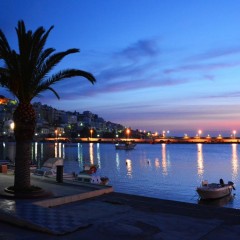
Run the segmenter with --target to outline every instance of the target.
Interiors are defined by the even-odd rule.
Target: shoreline
[[[162,138],[147,139],[125,138],[71,138],[73,139],[61,137],[63,138],[48,138],[34,139],[33,142],[48,143],[57,143],[55,142],[64,143],[110,143],[114,144],[117,142],[121,142],[130,141],[139,144],[193,144],[199,143],[206,144],[234,144],[232,143],[239,144],[240,142],[240,138],[223,138],[225,137],[219,138],[220,137],[214,138],[202,138],[190,137],[186,138],[174,137],[166,138],[168,137]],[[16,142],[12,139],[1,139],[0,142]]]

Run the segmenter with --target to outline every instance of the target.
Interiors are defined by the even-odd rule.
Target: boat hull
[[[121,145],[115,147],[117,148],[115,149],[120,150],[131,150],[135,148],[135,144],[134,146],[119,146]]]
[[[136,144],[134,143],[129,142],[125,142],[123,143],[119,143],[115,144],[116,151],[117,150],[131,150],[135,148]]]
[[[109,181],[110,180],[106,177],[102,177],[95,175],[93,175],[85,173],[79,173],[77,176],[77,181],[83,183],[89,183],[94,184],[107,185]]]
[[[198,187],[197,190],[196,190],[199,195],[201,199],[217,199],[222,198],[231,194],[232,192],[232,186],[228,185],[224,186],[220,186],[216,187],[206,186]]]

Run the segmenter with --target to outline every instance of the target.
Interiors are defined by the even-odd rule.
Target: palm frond
[[[62,52],[57,53],[50,56],[46,60],[42,66],[41,71],[45,75],[49,72],[60,62],[61,62],[62,59],[68,55],[71,54],[79,52],[79,49],[69,49],[69,50]]]
[[[11,54],[11,49],[7,40],[3,32],[0,29],[0,59],[2,59],[7,66],[11,65],[11,61],[10,61],[9,57]]]
[[[66,79],[74,77],[82,77],[87,78],[93,85],[96,81],[96,80],[94,76],[92,74],[85,71],[74,69],[66,69],[68,70],[61,71],[53,75],[49,78],[45,80],[45,81],[41,83],[36,87],[34,95],[37,95],[46,90],[50,90],[55,93],[58,99],[59,97],[56,93],[50,86],[64,79]]]
[[[53,92],[58,99],[60,97],[55,90],[50,86],[64,79],[70,78],[78,76],[86,78],[93,84],[96,80],[92,74],[78,69],[70,69],[64,70],[52,75],[51,73],[55,66],[63,60],[68,55],[79,52],[79,49],[75,48],[69,49],[68,50],[56,53],[54,48],[48,48],[44,49],[48,37],[53,27],[52,25],[47,31],[42,27],[37,28],[34,32],[27,30],[23,21],[20,20],[16,29],[18,39],[19,53],[11,49],[5,36],[0,29],[0,58],[4,60],[5,66],[0,69],[0,84],[9,90],[12,94],[16,96],[19,102],[30,102],[34,97],[47,90],[49,90]]]

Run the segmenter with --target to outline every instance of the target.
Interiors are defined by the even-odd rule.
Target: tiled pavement
[[[89,225],[86,221],[82,222],[82,219],[78,219],[78,214],[75,213],[63,211],[56,208],[50,208],[53,206],[69,203],[101,195],[112,191],[114,190],[110,187],[82,185],[72,182],[57,184],[54,179],[49,179],[45,180],[41,179],[33,179],[32,181],[39,186],[44,188],[52,192],[52,196],[42,199],[29,199],[25,200],[21,199],[13,199],[3,191],[4,187],[1,188],[0,195],[0,220],[33,229],[49,233],[62,235],[76,230],[80,228],[84,228]],[[11,176],[0,174],[0,186],[3,185],[10,186],[13,177]]]
[[[19,225],[38,230],[54,234],[65,234],[69,232],[72,232],[82,227],[87,227],[88,225],[86,222],[82,223],[80,219],[78,219],[77,214],[69,214],[64,211],[59,211],[58,209],[48,208],[43,207],[35,205],[31,203],[19,204],[12,200],[0,200],[1,216],[5,221],[8,220],[8,222],[19,222]],[[5,207],[8,206],[8,208]]]

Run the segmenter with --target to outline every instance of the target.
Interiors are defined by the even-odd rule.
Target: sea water
[[[80,172],[85,164],[97,164],[99,168],[97,173],[102,176],[107,176],[110,180],[109,184],[113,186],[114,190],[118,192],[158,198],[200,204],[198,203],[209,204],[208,202],[201,202],[196,192],[196,187],[201,185],[202,180],[208,180],[208,182],[219,182],[220,177],[226,182],[231,181],[235,183],[236,191],[234,191],[232,196],[210,203],[217,205],[232,208],[240,208],[240,192],[239,167],[240,145],[236,144],[138,144],[134,150],[116,150],[114,144],[98,143],[33,143],[32,160],[40,167],[47,158],[54,157],[62,157],[65,159],[64,164],[64,172]],[[7,157],[14,158],[14,142],[0,147],[1,158]]]

